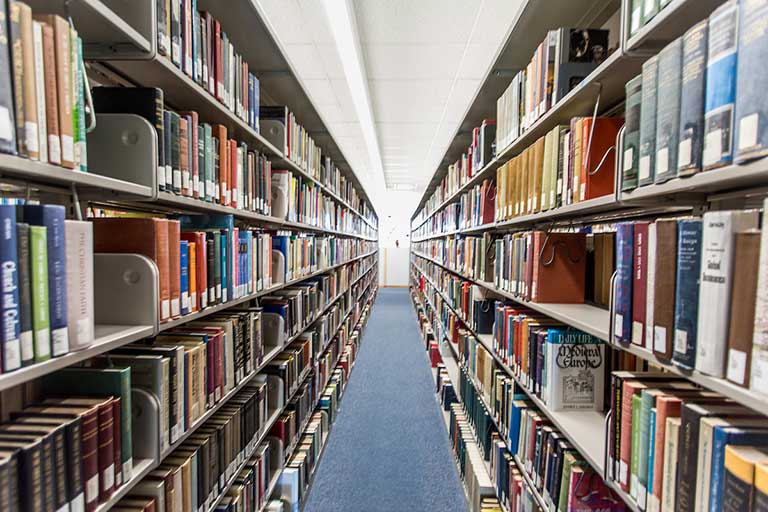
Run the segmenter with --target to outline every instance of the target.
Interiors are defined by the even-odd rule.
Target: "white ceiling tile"
[[[298,4],[295,0],[257,0],[259,4],[267,15],[269,21],[274,27],[279,35],[279,39],[284,45],[295,44],[308,44],[313,42],[311,33],[305,28],[302,17],[301,10]]]
[[[466,52],[459,68],[457,78],[462,79],[483,79],[493,61],[498,45],[471,43],[466,46]]]
[[[462,55],[464,44],[426,44],[420,45],[398,44],[376,44],[363,46],[363,51],[368,79],[372,80],[383,79],[451,79],[455,76],[458,65],[457,55]]]
[[[331,44],[318,44],[316,48],[326,72],[327,77],[331,79],[345,80],[345,77],[340,57],[335,45]]]
[[[290,60],[296,70],[303,81],[326,78],[325,69],[314,44],[294,44],[286,45],[286,49]]]
[[[330,81],[326,79],[305,79],[303,82],[310,95],[312,102],[317,108],[327,104],[338,104],[336,94]]]

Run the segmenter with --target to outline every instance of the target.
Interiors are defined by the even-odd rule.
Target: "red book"
[[[622,390],[621,418],[620,433],[620,442],[619,483],[621,487],[625,492],[629,492],[629,477],[632,448],[632,399],[635,394],[639,394],[641,390],[648,387],[645,383],[634,380],[623,381]]]
[[[118,395],[112,398],[113,435],[113,448],[115,471],[115,489],[124,483],[122,477],[122,456],[121,449],[122,439],[121,406],[121,399]]]
[[[432,368],[436,368],[438,364],[442,363],[442,358],[439,351],[437,342],[432,342],[430,345],[430,359]]]
[[[206,36],[203,40],[207,43],[205,47],[207,67],[207,83],[205,84],[207,89],[211,94],[215,94],[216,89],[215,70],[216,68],[215,43],[213,19],[209,12],[204,12],[202,15],[205,21],[205,26]]]
[[[229,148],[229,155],[228,159],[229,165],[230,197],[229,206],[236,208],[240,207],[239,202],[239,187],[238,162],[239,163],[237,142],[234,140],[228,140]]]
[[[169,272],[171,316],[173,318],[179,317],[181,313],[180,259],[180,222],[176,220],[166,220],[168,232],[168,238]]]
[[[484,180],[483,187],[481,190],[482,214],[481,224],[487,224],[494,222],[495,209],[496,185],[490,180]]]
[[[594,130],[592,130],[593,122],[593,117],[585,117],[582,123],[581,150],[581,158],[584,163],[581,167],[580,191],[573,191],[574,195],[578,193],[582,201],[613,194],[614,190],[616,143],[616,139],[618,132],[624,124],[624,118],[602,117],[594,118]]]
[[[643,347],[645,343],[646,298],[647,284],[648,240],[648,222],[636,222],[634,225],[634,251],[632,296],[632,343]],[[654,347],[646,347],[651,349]]]
[[[532,267],[532,276],[529,290],[530,300],[543,303],[583,303],[585,294],[586,264],[586,233],[567,233],[534,231],[529,256],[533,260],[526,263]]]

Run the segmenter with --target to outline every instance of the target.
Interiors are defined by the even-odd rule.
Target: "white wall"
[[[383,287],[388,286],[408,286],[408,276],[410,241],[410,219],[420,197],[416,192],[387,191],[377,205],[377,212],[379,216],[379,246],[380,250],[379,267],[379,285]]]

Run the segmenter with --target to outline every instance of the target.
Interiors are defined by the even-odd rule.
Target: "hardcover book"
[[[547,387],[551,390],[547,404],[552,411],[575,410],[602,410],[603,400],[605,346],[602,341],[588,334],[572,329],[551,328],[547,330],[545,358],[547,362]]]
[[[622,179],[622,190],[627,191],[632,190],[638,186],[639,148],[642,94],[642,74],[627,82],[625,89],[626,96],[625,119],[625,129],[623,150]]]
[[[631,343],[632,309],[632,289],[634,261],[633,257],[634,235],[634,227],[632,223],[622,223],[617,225],[616,240],[616,270],[617,274],[616,283],[616,297],[614,318],[612,320],[614,324],[613,335],[616,342]]]
[[[21,363],[23,367],[34,363],[34,348],[32,294],[32,277],[30,243],[30,227],[28,223],[16,223],[18,265],[17,269],[19,285],[19,312]]]
[[[645,333],[647,282],[649,251],[648,241],[649,225],[648,221],[634,222],[633,245],[632,301],[632,323],[631,342],[636,345],[643,347],[645,340]]]
[[[654,177],[656,150],[657,102],[658,56],[654,55],[645,62],[642,67],[641,119],[640,123],[638,173],[638,185],[643,186],[654,182]]]
[[[34,362],[42,362],[51,358],[51,342],[49,308],[49,273],[47,251],[47,229],[42,226],[30,226],[30,259],[32,272],[31,279],[32,321],[34,348]]]
[[[675,294],[675,308],[673,362],[684,368],[691,369],[695,366],[697,343],[697,329],[702,236],[702,221],[698,219],[678,220],[678,235]]]
[[[94,268],[93,245],[93,226],[91,222],[84,221],[66,220],[65,225],[66,251],[66,272],[68,287],[67,293],[68,313],[67,321],[69,332],[69,348],[74,351],[83,349],[91,345],[94,340]]]
[[[724,506],[723,510],[733,512],[744,510],[755,511],[755,475],[758,465],[768,463],[768,453],[763,449],[747,446],[726,446],[724,461],[725,473],[723,486]]]
[[[0,151],[11,154],[16,154],[16,139],[13,98],[13,92],[11,50],[9,46],[10,36],[7,22],[5,23],[0,23]],[[9,0],[0,0],[0,12],[7,14]]]
[[[658,55],[657,86],[657,109],[655,173],[654,183],[662,183],[677,176],[679,126],[681,107],[680,101],[681,91],[682,40],[678,38],[665,47]]]
[[[689,29],[683,36],[681,88],[680,101],[679,143],[678,147],[677,176],[684,176],[698,172],[702,167],[702,160],[704,125],[704,106],[706,85],[705,80],[707,47],[708,43],[708,20],[703,20]]]
[[[672,358],[673,348],[674,322],[677,258],[677,235],[678,221],[674,219],[658,219],[654,224],[656,233],[655,244],[653,291],[653,324],[646,327],[652,331],[653,342],[650,346],[657,357],[668,359]],[[647,307],[651,306],[650,302]]]
[[[757,279],[757,291],[755,309],[755,315],[750,383],[750,390],[763,397],[768,396],[768,229],[764,228],[761,233],[760,250],[760,258]],[[766,226],[766,211],[768,211],[768,198],[763,203],[763,226]]]

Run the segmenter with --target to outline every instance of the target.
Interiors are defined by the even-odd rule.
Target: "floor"
[[[356,365],[341,403],[341,411],[333,428],[303,512],[369,512],[409,510],[451,512],[467,512],[465,498],[439,406],[435,398],[432,376],[424,351],[409,293],[404,289],[381,289],[373,308]]]

